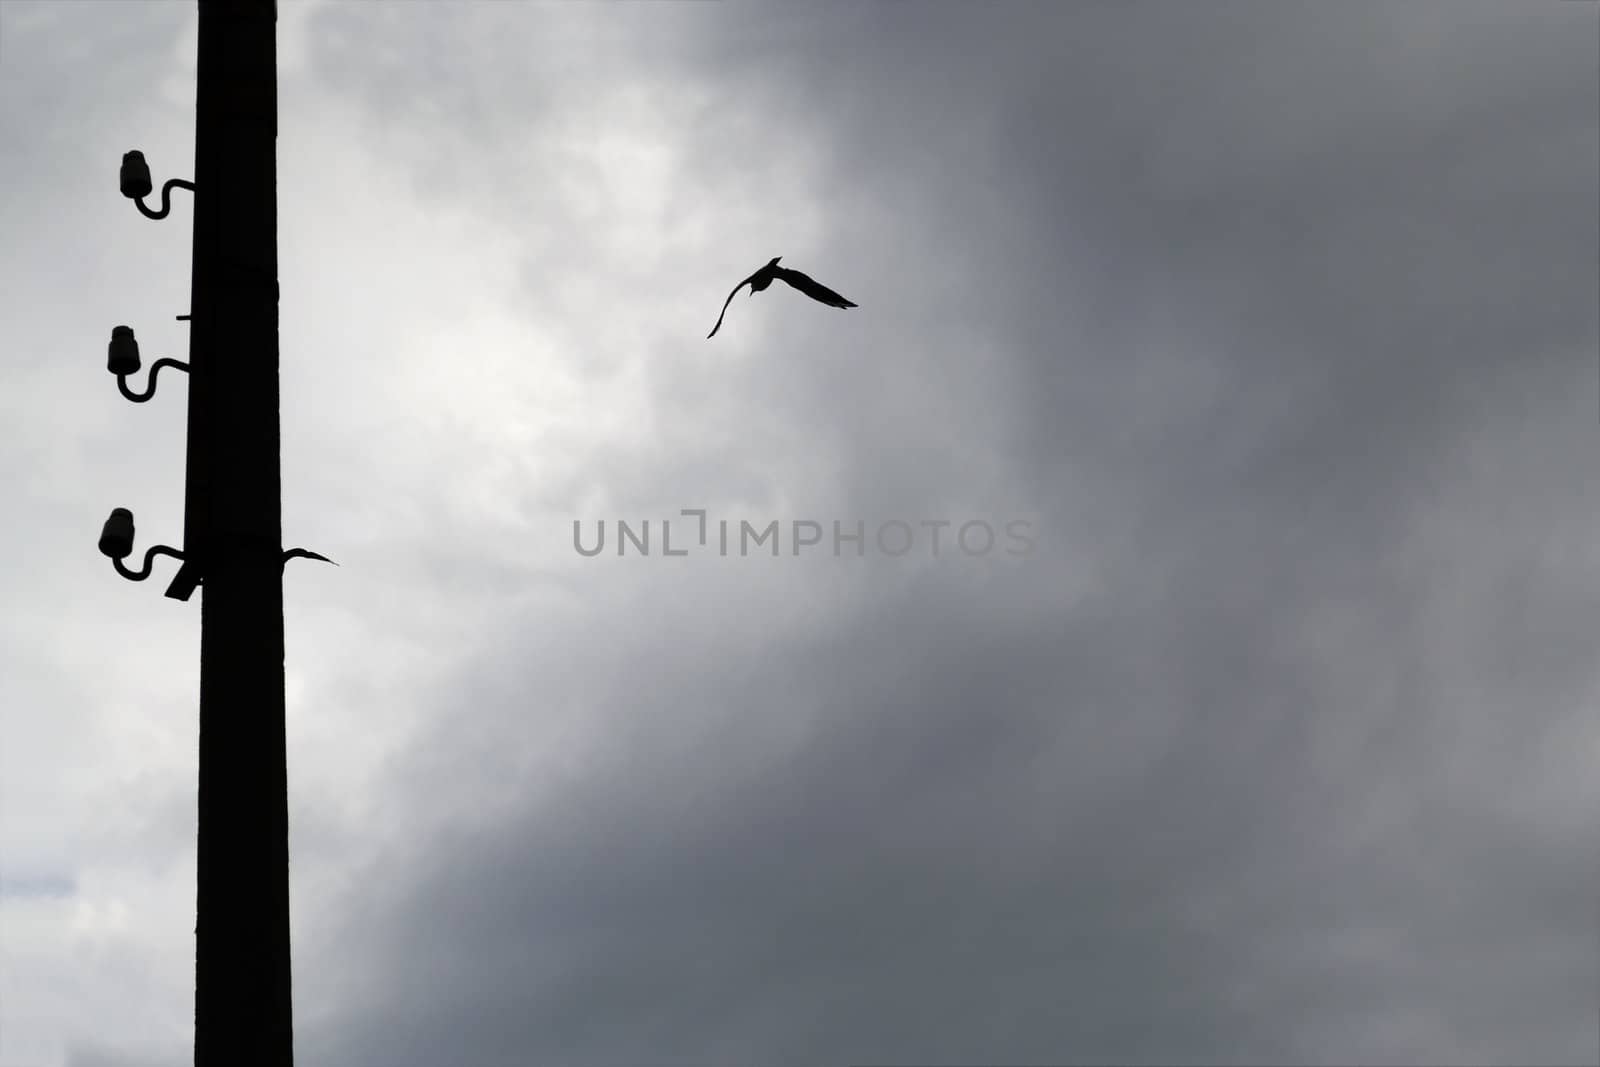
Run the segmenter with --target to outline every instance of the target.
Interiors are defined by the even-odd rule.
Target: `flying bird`
[[[780,279],[815,300],[833,307],[845,309],[859,306],[799,271],[777,266],[782,257],[775,257],[763,267],[737,285],[730,293],[712,331],[707,335],[708,339],[714,336],[720,327],[731,300],[744,285],[751,285],[751,296],[769,287],[774,281]]]

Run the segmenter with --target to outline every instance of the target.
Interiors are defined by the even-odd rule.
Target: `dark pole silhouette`
[[[751,285],[751,294],[765,290],[776,280],[781,280],[815,300],[833,307],[844,309],[858,306],[831,289],[822,285],[800,271],[776,266],[782,257],[775,257],[753,274],[739,283],[730,293],[712,331],[707,335],[707,339],[713,337],[719,330],[727,309],[734,295],[745,285]]]
[[[113,508],[97,544],[123,578],[142,583],[159,555],[181,561],[165,596],[184,602],[202,585],[196,926],[195,1063],[198,1067],[293,1067],[282,572],[290,558],[333,562],[316,551],[281,548],[276,171],[276,0],[199,0],[195,181],[172,179],[163,184],[159,211],[143,203],[155,187],[142,151],[124,153],[118,187],[151,220],[167,218],[173,188],[194,193],[191,305],[189,363],[160,359],[150,369],[146,390],[135,393],[126,382],[142,365],[132,328],[113,328],[106,363],[124,397],[139,404],[153,399],[157,372],[166,366],[187,372],[189,395],[183,550],[160,544],[147,550],[139,571],[126,567],[136,533],[131,509]]]
[[[274,0],[198,0],[199,15],[185,554],[202,581],[199,756],[195,1035],[195,1067],[289,1067],[293,1064],[282,591],[276,213],[276,13]]]

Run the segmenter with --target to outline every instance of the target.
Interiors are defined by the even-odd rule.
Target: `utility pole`
[[[276,168],[277,109],[275,0],[199,0],[191,330],[190,420],[185,536],[199,539],[202,588],[199,751],[195,1037],[195,1067],[290,1067],[293,1062],[282,575]]]
[[[195,1067],[293,1067],[282,570],[290,555],[327,559],[300,549],[285,554],[281,540],[276,174],[276,0],[198,0],[199,24],[194,182],[167,181],[158,212],[143,203],[153,187],[141,152],[124,155],[121,188],[149,218],[165,218],[173,186],[194,193],[193,252],[190,313],[190,363],[162,359],[151,367],[148,389],[136,395],[124,380],[141,365],[131,328],[114,329],[107,362],[124,396],[139,403],[152,399],[157,371],[168,365],[189,372],[184,548],[149,548],[141,572],[129,571],[122,562],[132,552],[133,516],[126,508],[112,511],[99,546],[126,578],[144,580],[157,554],[183,560],[166,596],[183,601],[201,586],[195,1032]]]

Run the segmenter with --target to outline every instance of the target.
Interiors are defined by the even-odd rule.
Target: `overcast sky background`
[[[1600,659],[1599,419],[1600,17],[1591,3],[826,4],[281,2],[279,155],[284,539],[337,559],[285,572],[296,1047],[304,1067],[571,1064],[1023,1063],[1576,1064],[1600,1061]],[[123,401],[103,363],[111,327],[133,325],[146,360],[186,356],[191,200],[152,223],[116,192],[121,153],[141,148],[157,181],[193,175],[193,3],[0,2],[0,312],[5,330],[0,472],[0,1067],[165,1067],[191,1058],[199,603],[162,599],[171,560],[142,586],[120,580],[94,545],[110,507],[134,510],[138,548],[181,540],[185,380],[165,375],[149,405]],[[911,551],[768,556],[580,557],[571,523],[674,518],[685,507],[737,522],[1033,521],[1032,554]],[[734,304],[718,337],[704,339],[730,286],[776,254],[860,304],[838,312],[780,286]]]

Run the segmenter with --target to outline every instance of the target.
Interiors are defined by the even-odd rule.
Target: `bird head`
[[[782,257],[773,257],[762,270],[770,270],[776,266]],[[753,297],[758,290],[754,284],[747,293],[747,295]],[[761,288],[764,289],[770,282],[770,278],[762,281]]]

